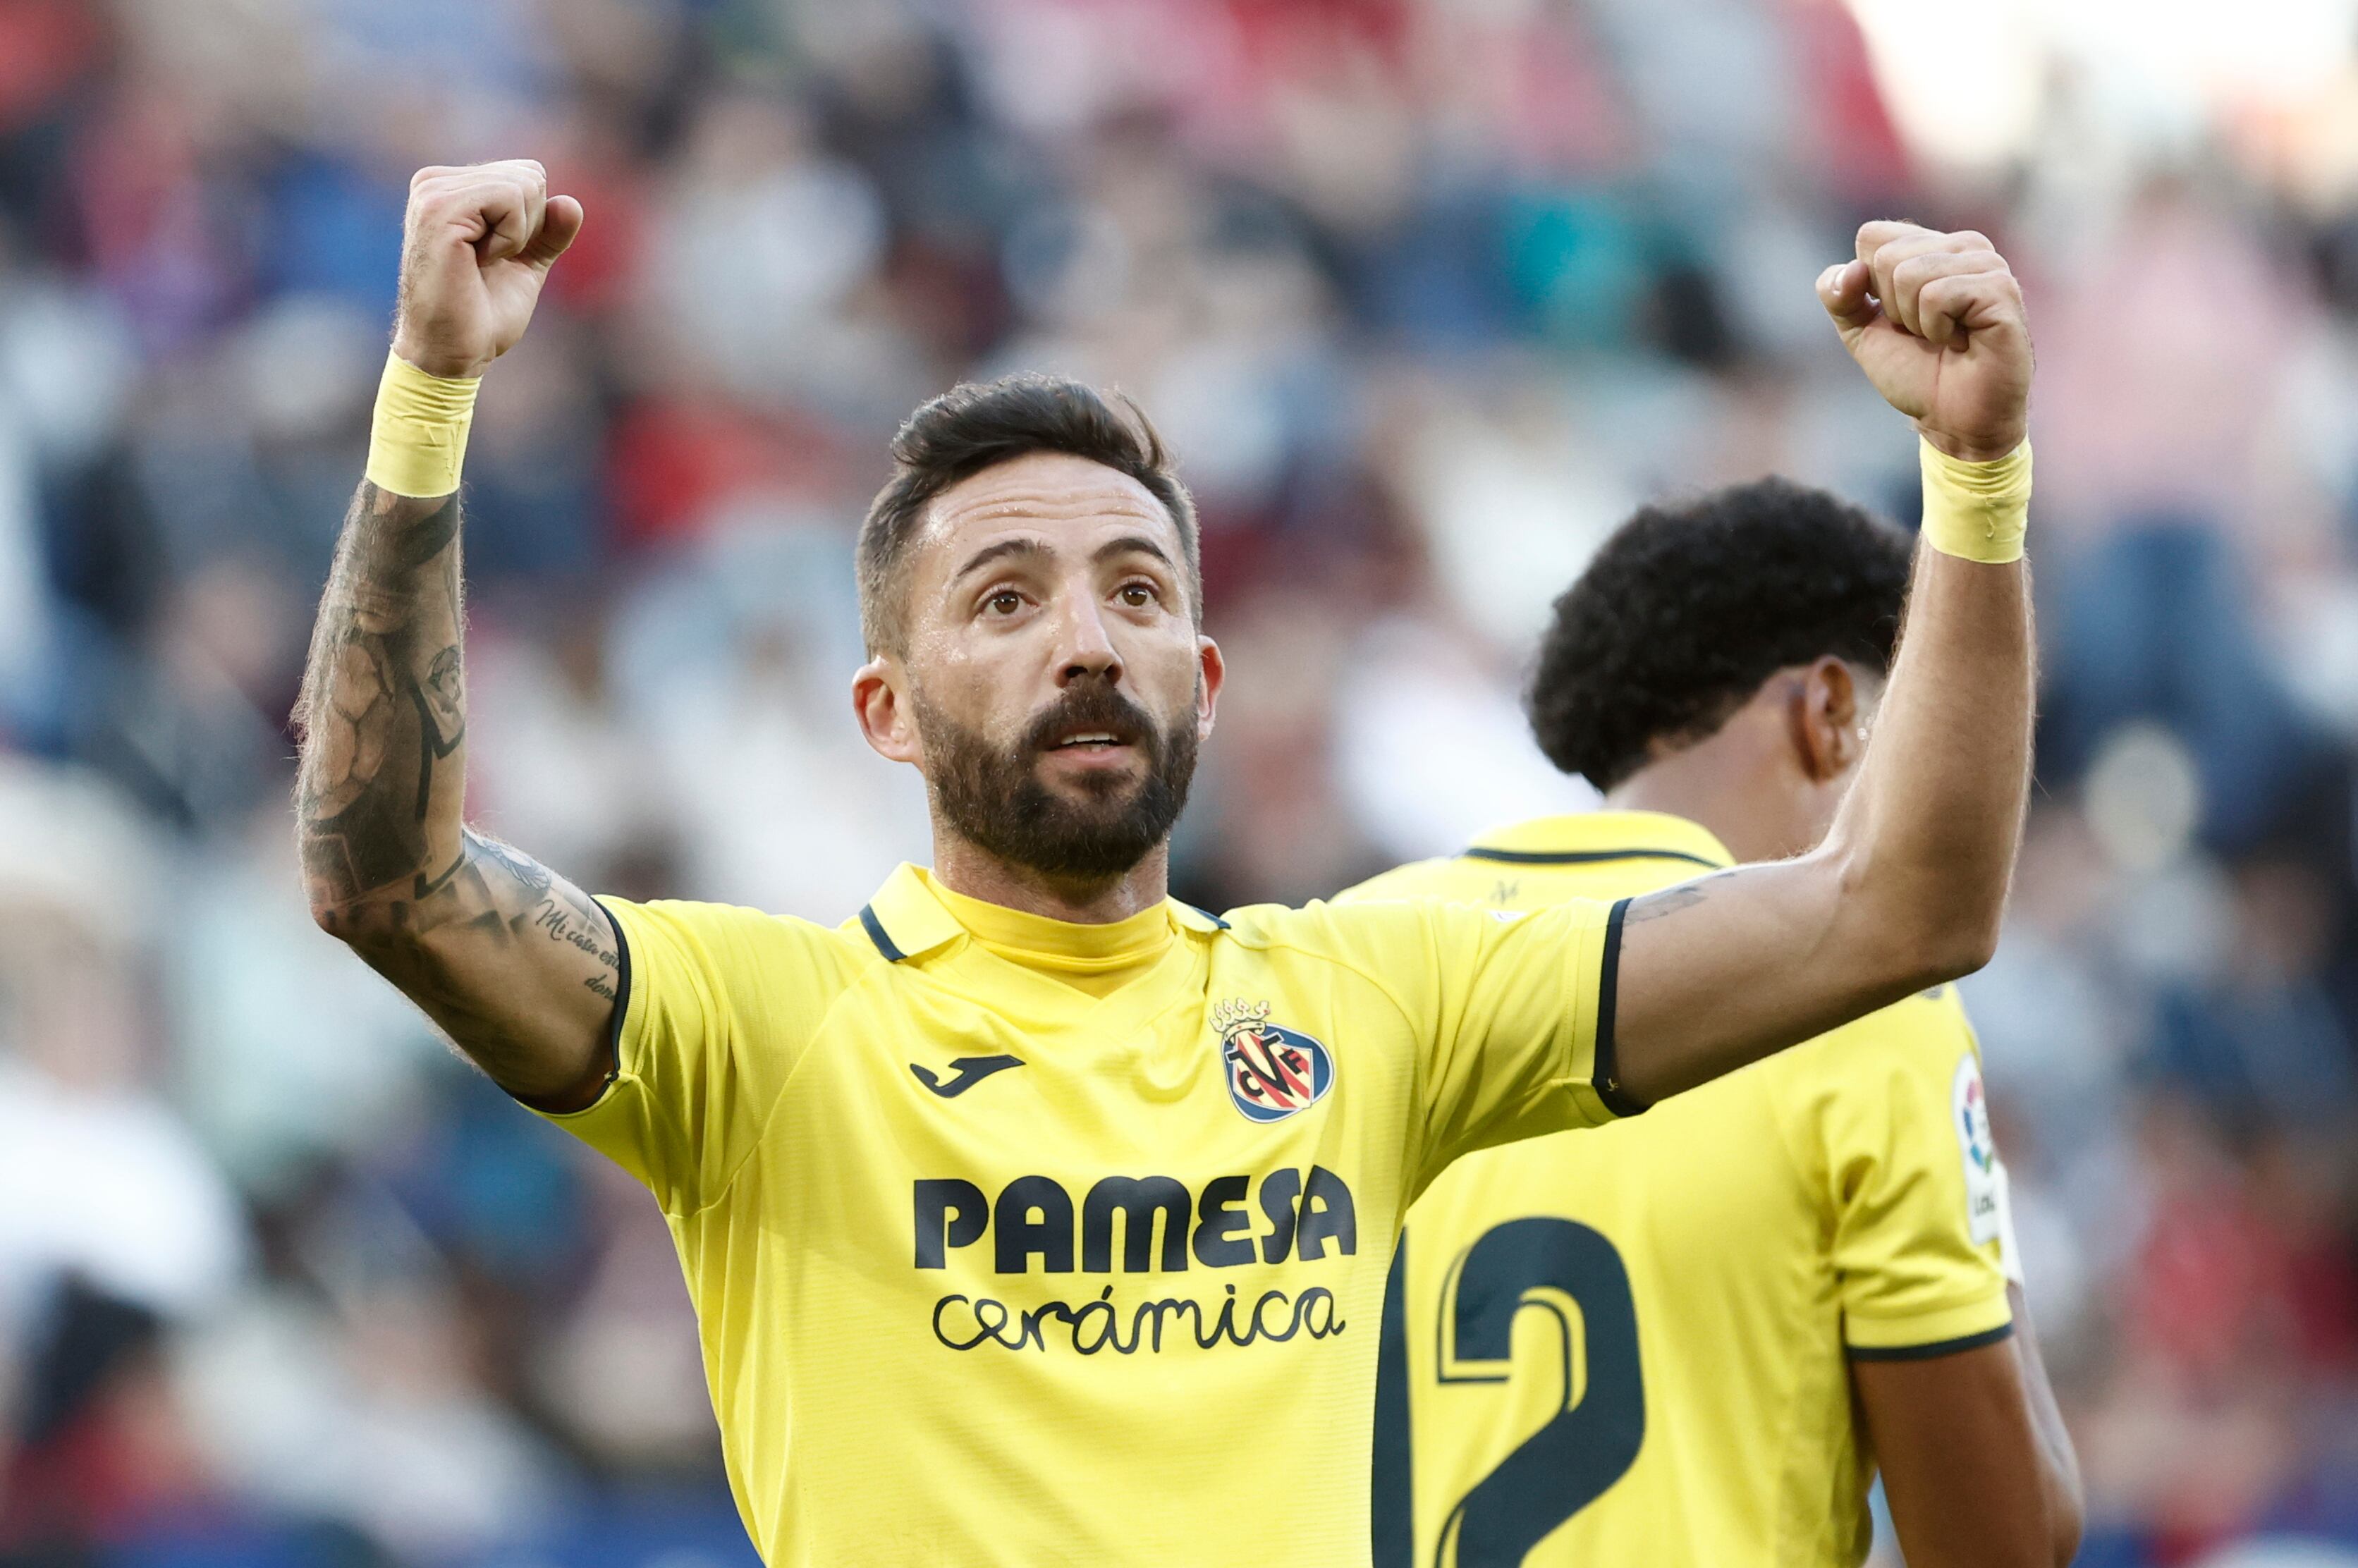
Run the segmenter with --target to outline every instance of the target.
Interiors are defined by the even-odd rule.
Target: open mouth
[[[1128,738],[1110,730],[1084,730],[1060,738],[1052,743],[1049,750],[1088,753],[1101,753],[1130,745]]]

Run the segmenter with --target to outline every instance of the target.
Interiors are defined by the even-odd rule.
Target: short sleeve
[[[1420,900],[1352,904],[1348,913],[1368,918],[1376,947],[1369,969],[1408,1012],[1420,1047],[1424,1119],[1418,1162],[1418,1187],[1463,1153],[1519,1138],[1606,1122],[1621,1108],[1609,1080],[1610,947],[1617,925],[1613,906],[1574,900],[1524,914],[1466,904]],[[1607,1068],[1600,1072],[1600,1042]]]
[[[1872,1015],[1811,1047],[1824,1069],[1791,1078],[1804,1103],[1789,1107],[1790,1121],[1807,1139],[1831,1224],[1833,1260],[1849,1352],[1856,1359],[1917,1358],[1952,1353],[2003,1338],[2012,1325],[2003,1263],[2006,1175],[1991,1135],[1975,1042],[1952,993],[1943,991]]]
[[[832,932],[807,923],[722,905],[672,902],[642,904],[601,897],[622,941],[623,995],[616,1024],[614,1076],[591,1107],[546,1118],[616,1162],[654,1192],[667,1213],[684,1217],[718,1200],[752,1151],[818,1022],[851,979],[853,964]]]

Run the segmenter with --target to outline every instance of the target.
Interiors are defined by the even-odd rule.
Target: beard
[[[916,697],[913,705],[927,761],[927,782],[936,814],[959,835],[995,857],[1057,881],[1103,884],[1129,871],[1166,838],[1184,807],[1196,762],[1197,740],[1192,714],[1165,731],[1141,708],[1110,687],[1092,680],[1071,687],[1033,719],[1014,742],[1001,748]],[[1086,773],[1077,782],[1079,799],[1053,790],[1040,780],[1035,762],[1063,734],[1101,729],[1134,745],[1147,766],[1143,778]]]

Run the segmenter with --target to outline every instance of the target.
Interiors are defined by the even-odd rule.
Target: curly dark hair
[[[1643,766],[1654,741],[1693,741],[1714,732],[1779,669],[1832,655],[1887,672],[1894,654],[1911,561],[1909,536],[1826,492],[1770,478],[1712,492],[1682,503],[1643,507],[1616,531],[1555,605],[1527,694],[1527,709],[1539,746],[1558,767],[1609,790]]]
[[[903,652],[905,642],[900,577],[906,552],[928,504],[944,492],[974,474],[1036,451],[1064,452],[1086,458],[1134,478],[1163,506],[1178,530],[1198,621],[1202,598],[1198,529],[1194,504],[1158,432],[1137,404],[1117,392],[1110,397],[1076,380],[1023,373],[983,384],[962,384],[915,409],[892,440],[893,473],[871,503],[858,536],[856,562],[863,634],[870,652]]]

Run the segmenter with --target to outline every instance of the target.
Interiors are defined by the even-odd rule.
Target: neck
[[[1606,793],[1605,804],[1614,809],[1657,811],[1687,818],[1709,829],[1740,862],[1777,860],[1805,852],[1818,839],[1789,780],[1778,776],[1740,737],[1724,730],[1704,741],[1652,762]]]
[[[1084,881],[1049,877],[1031,868],[1008,862],[938,823],[936,827],[933,875],[944,885],[968,897],[1048,918],[1077,924],[1102,925],[1121,921],[1163,902],[1168,889],[1168,845],[1160,843],[1131,869],[1109,880]]]

